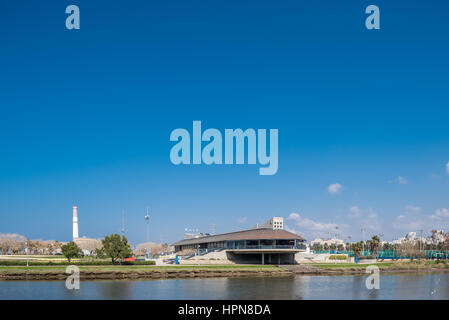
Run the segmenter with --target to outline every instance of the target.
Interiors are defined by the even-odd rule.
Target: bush
[[[376,257],[374,256],[361,256],[360,255],[359,260],[370,259],[376,259]]]
[[[347,259],[346,255],[330,255],[329,260],[345,260]]]

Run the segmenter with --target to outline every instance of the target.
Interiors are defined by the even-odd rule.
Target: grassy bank
[[[315,273],[364,273],[367,266],[372,265],[378,266],[381,272],[418,272],[449,271],[449,262],[445,261],[424,261],[404,261],[382,262],[371,264],[339,263],[340,264],[324,263],[316,263],[308,265],[314,270]]]

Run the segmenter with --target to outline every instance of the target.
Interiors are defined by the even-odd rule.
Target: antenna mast
[[[150,218],[149,213],[149,209],[147,206],[147,212],[145,216],[146,226],[146,241],[148,242],[150,241],[149,236],[149,220]]]
[[[125,211],[123,208],[122,215],[122,228],[121,233],[122,231],[122,236],[125,236],[126,231],[125,222]]]

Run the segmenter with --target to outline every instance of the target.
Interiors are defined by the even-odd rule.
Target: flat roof
[[[206,236],[201,237],[197,238],[186,239],[178,241],[172,244],[173,246],[182,245],[186,245],[206,243],[213,242],[230,241],[245,240],[297,240],[304,241],[305,239],[295,234],[281,229],[263,228],[255,228],[257,229],[252,229],[228,233]]]

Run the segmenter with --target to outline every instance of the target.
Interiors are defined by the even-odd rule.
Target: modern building
[[[262,226],[268,226],[271,221],[271,227],[262,227],[240,231],[181,240],[172,244],[175,248],[175,252],[186,252],[191,251],[196,256],[205,256],[212,252],[221,252],[220,256],[222,260],[228,260],[237,263],[276,264],[295,264],[295,254],[306,250],[305,239],[293,233],[284,230],[280,228],[279,221],[273,218]]]

